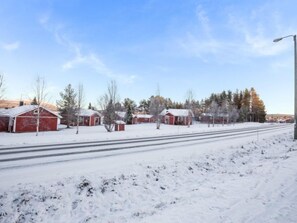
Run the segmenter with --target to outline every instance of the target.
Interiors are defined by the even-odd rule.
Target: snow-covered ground
[[[293,125],[289,128],[278,131],[257,134],[246,137],[235,138],[184,146],[171,146],[167,149],[109,157],[102,159],[92,159],[17,169],[0,170],[0,222],[157,222],[297,222],[297,142],[293,140]],[[126,131],[122,132],[105,133],[103,127],[81,128],[80,135],[75,135],[75,129],[41,133],[37,138],[34,133],[18,134],[0,133],[0,145],[39,144],[53,142],[100,140],[106,139],[127,138],[146,136],[176,134],[190,132],[216,131],[222,129],[240,128],[249,125],[261,126],[258,124],[244,124],[232,126],[223,126],[209,127],[199,124],[188,128],[162,125],[160,131],[154,129],[153,125],[143,125],[127,126]]]
[[[265,124],[253,123],[244,123],[233,125],[217,125],[208,127],[208,124],[198,124],[193,125],[189,128],[185,126],[161,125],[161,130],[156,130],[156,124],[148,124],[126,125],[126,131],[108,133],[103,126],[83,126],[79,127],[79,134],[75,134],[76,132],[76,127],[72,127],[71,129],[67,129],[64,125],[60,125],[59,131],[45,132],[39,132],[39,134],[36,138],[36,133],[17,133],[13,134],[4,132],[0,132],[0,146],[7,145],[33,144],[56,143],[64,142],[87,141],[117,139],[140,137],[165,135],[172,134],[177,134],[197,132],[216,131],[226,129],[230,129],[257,126],[261,126]]]

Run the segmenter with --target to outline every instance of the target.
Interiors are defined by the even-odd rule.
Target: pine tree
[[[61,114],[66,120],[67,128],[70,128],[70,124],[75,120],[76,104],[77,104],[76,99],[76,95],[75,91],[71,86],[71,84],[69,84],[64,90],[64,92],[60,92],[60,94],[61,100],[60,100],[56,102],[57,104],[58,109],[61,113]]]
[[[132,100],[128,98],[125,98],[124,101],[124,105],[126,112],[125,118],[124,118],[126,123],[129,124],[134,124],[132,123],[133,121],[133,114],[135,110],[136,106],[135,102]]]
[[[266,115],[265,106],[263,102],[260,98],[255,89],[253,88],[251,88],[250,93],[251,100],[250,101],[250,120],[254,122],[265,122],[266,118]]]
[[[149,112],[149,110],[150,100],[146,100],[144,99],[140,101],[139,104],[139,109],[146,114],[150,113]]]
[[[31,105],[37,105],[38,104],[36,98],[37,97],[34,97],[31,103]]]
[[[133,110],[131,105],[130,103],[127,107],[127,109],[125,117],[125,122],[128,124],[134,124],[132,123],[133,121]]]

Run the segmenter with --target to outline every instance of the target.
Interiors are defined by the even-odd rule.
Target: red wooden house
[[[80,109],[79,116],[79,125],[82,126],[96,126],[101,124],[101,119],[102,115],[97,111],[89,109]]]
[[[164,109],[160,114],[160,115],[162,118],[162,123],[168,124],[171,125],[186,125],[190,124],[190,126],[193,122],[193,119],[194,115],[192,111],[188,109]]]
[[[0,114],[0,119],[2,123],[0,130],[2,131],[17,132],[32,132],[36,131],[37,118],[38,110],[38,105],[25,105],[23,106],[17,107],[9,109],[2,110]],[[39,131],[54,131],[58,130],[58,122],[61,117],[57,114],[41,106],[39,108],[40,119],[39,124]]]
[[[136,124],[141,123],[151,123],[155,122],[155,119],[153,115],[143,114],[139,114],[135,115],[133,119],[134,119],[134,123]]]

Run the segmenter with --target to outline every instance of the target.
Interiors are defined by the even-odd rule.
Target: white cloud
[[[204,34],[207,35],[207,36],[212,38],[211,33],[211,27],[209,19],[205,10],[204,11],[201,5],[197,7],[196,11],[196,15],[198,19],[199,23],[201,26]]]
[[[221,20],[216,20],[216,23],[213,23],[206,10],[202,6],[198,6],[196,9],[197,24],[182,37],[177,41],[178,45],[187,55],[199,58],[202,62],[208,62],[214,59],[219,63],[235,63],[247,60],[251,58],[263,57],[276,55],[289,49],[292,48],[290,41],[280,44],[273,43],[273,39],[282,35],[285,34],[295,33],[293,29],[285,25],[279,12],[268,5],[264,5],[247,12],[247,13],[234,8],[222,10],[225,14],[221,18]]]
[[[47,13],[42,14],[39,19],[39,23],[43,25],[47,24],[50,18],[50,13],[47,12]]]
[[[106,66],[104,62],[99,58],[99,56],[94,53],[91,53],[83,54],[79,46],[72,42],[68,42],[68,45],[70,48],[74,53],[75,54],[73,58],[63,64],[62,67],[65,70],[74,69],[78,66],[83,65],[89,66],[90,67],[98,73],[98,74],[106,76],[112,79],[114,79],[122,83],[126,84],[130,84],[134,82],[137,77],[134,75],[117,74]]]
[[[61,34],[64,26],[62,24],[54,25],[49,24],[49,14],[39,19],[40,24],[48,31],[53,34],[57,43],[67,48],[71,52],[73,53],[73,57],[67,61],[62,65],[62,69],[67,70],[74,69],[80,65],[84,65],[88,66],[96,71],[97,73],[119,81],[123,83],[129,84],[134,82],[137,77],[138,76],[132,75],[120,74],[116,73],[108,67],[106,65],[100,57],[96,53],[90,52],[85,53],[83,52],[81,44],[71,41],[65,35]]]
[[[16,50],[20,47],[20,43],[19,41],[15,41],[17,42],[9,43],[2,44],[2,48],[7,51],[12,51]]]

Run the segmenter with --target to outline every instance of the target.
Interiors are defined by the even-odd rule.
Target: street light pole
[[[294,45],[294,87],[295,91],[294,100],[294,140],[297,140],[297,52],[296,39],[296,35],[290,35],[275,39],[274,38],[273,42],[278,42],[285,38],[289,37],[293,37]]]

